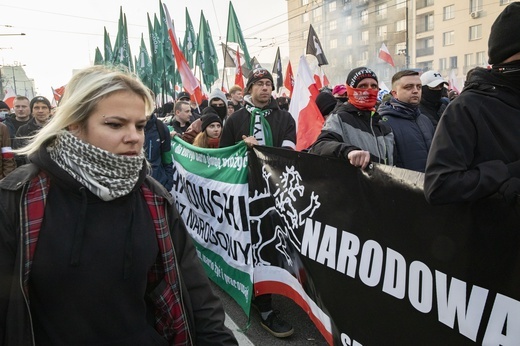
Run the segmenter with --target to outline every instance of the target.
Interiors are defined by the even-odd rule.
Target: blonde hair
[[[16,154],[29,155],[39,150],[42,145],[46,145],[62,131],[66,131],[69,126],[74,124],[78,124],[80,128],[85,128],[87,121],[90,116],[96,109],[98,103],[112,94],[119,91],[129,91],[134,93],[141,97],[145,104],[146,114],[150,114],[153,109],[153,100],[147,87],[135,76],[127,72],[114,68],[96,65],[92,67],[86,68],[76,73],[67,84],[62,98],[55,114],[51,119],[32,139],[25,147],[15,150]]]
[[[209,142],[208,144],[209,137],[206,132],[206,130],[202,131],[195,137],[195,138],[192,145],[203,148],[208,148],[209,146]]]

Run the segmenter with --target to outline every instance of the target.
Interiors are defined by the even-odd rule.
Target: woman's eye
[[[121,127],[122,125],[118,123],[115,123],[107,122],[106,125],[114,129],[117,129]]]

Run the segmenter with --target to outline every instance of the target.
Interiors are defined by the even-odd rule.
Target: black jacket
[[[38,166],[30,164],[19,168],[0,182],[0,278],[0,346],[32,345],[32,324],[27,302],[21,287],[22,265],[25,261],[26,246],[20,243],[21,233],[17,223],[25,221],[24,209],[20,207],[20,198],[26,191],[28,182],[40,172]],[[224,326],[224,311],[221,303],[211,290],[206,274],[201,265],[192,241],[187,232],[183,222],[173,205],[173,199],[162,186],[146,175],[143,183],[156,197],[156,201],[164,201],[174,251],[173,256],[177,262],[180,288],[183,306],[186,313],[190,334],[194,344],[201,345],[238,345],[230,330]],[[52,205],[54,211],[71,209],[64,206],[62,209],[48,198],[46,206]],[[79,263],[85,271],[89,266],[89,259],[82,256]],[[129,196],[135,200],[140,198],[139,190],[133,190]],[[70,203],[76,203],[75,191],[69,191]],[[121,203],[120,198],[107,203],[111,205]],[[53,182],[50,175],[50,192],[57,182]],[[53,227],[44,217],[45,228]],[[86,244],[89,239],[87,235],[82,243]],[[88,214],[84,221],[89,222]],[[110,326],[115,321],[108,321]],[[128,220],[133,224],[136,220]]]
[[[349,152],[356,150],[365,150],[370,152],[372,162],[394,165],[395,158],[394,143],[394,136],[390,128],[381,121],[381,117],[377,112],[365,111],[360,110],[353,105],[347,102],[336,108],[329,116],[324,124],[321,132],[316,141],[311,148],[310,152],[316,154],[326,156],[342,158],[347,158]]]
[[[393,132],[396,145],[396,159],[395,166],[421,172],[424,172],[428,153],[430,148],[434,132],[434,128],[431,122],[425,115],[421,114],[417,106],[412,106],[391,98],[391,100],[380,106],[377,112],[382,116],[383,122],[391,127]]]
[[[272,109],[271,113],[265,117],[270,126],[272,134],[274,147],[286,147],[294,149],[296,144],[296,127],[294,119],[289,112],[279,109],[278,105],[275,99],[271,97],[271,101],[264,109]],[[247,111],[246,107],[242,107],[226,119],[222,133],[220,143],[220,147],[227,147],[235,144],[242,140],[242,135],[250,136],[251,114]],[[245,101],[250,104],[249,99],[246,95]]]
[[[495,76],[495,72],[489,69],[478,68],[470,75],[462,94],[449,104],[436,129],[426,166],[424,188],[425,196],[431,204],[441,204],[453,202],[474,201],[495,193],[504,182],[513,176],[520,178],[520,162],[519,130],[520,128],[520,88],[513,88],[504,83],[502,79]]]

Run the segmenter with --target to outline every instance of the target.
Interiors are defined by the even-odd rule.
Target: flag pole
[[[226,56],[225,54],[228,54],[228,50],[227,52],[228,46],[228,42],[226,37],[225,52],[224,56],[223,61],[224,61],[223,72],[221,88],[222,91],[224,84],[224,76],[225,74],[227,80],[227,73],[225,73],[226,66],[225,68],[226,60]],[[229,83],[228,81],[228,85],[229,87]],[[228,25],[229,27],[229,22]]]

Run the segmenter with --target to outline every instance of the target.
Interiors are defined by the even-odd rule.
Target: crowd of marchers
[[[295,119],[289,112],[290,98],[273,96],[275,88],[271,72],[258,66],[249,73],[246,87],[232,86],[228,92],[213,89],[205,101],[199,102],[186,92],[178,93],[175,101],[156,108],[153,95],[139,80],[121,71],[99,66],[79,71],[71,80],[57,109],[44,97],[16,97],[12,108],[0,101],[0,276],[0,345],[47,344],[167,345],[237,344],[232,334],[224,325],[222,304],[212,292],[169,191],[173,184],[172,138],[177,137],[188,143],[205,148],[229,147],[243,140],[250,147],[258,145],[296,150],[297,130]],[[424,195],[431,204],[474,202],[493,195],[498,195],[506,208],[514,205],[520,192],[520,153],[516,131],[520,126],[520,40],[510,33],[520,31],[520,2],[514,2],[507,6],[492,25],[488,42],[489,68],[475,68],[469,71],[462,91],[450,90],[447,81],[436,71],[401,70],[393,75],[390,92],[381,98],[378,76],[369,67],[361,66],[346,72],[346,83],[321,89],[315,101],[323,120],[321,132],[312,145],[305,149],[308,153],[341,159],[362,170],[371,170],[374,162],[424,173]],[[260,295],[253,298],[264,328],[276,337],[289,337],[294,329],[272,305],[271,295]]]

